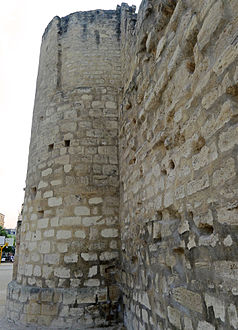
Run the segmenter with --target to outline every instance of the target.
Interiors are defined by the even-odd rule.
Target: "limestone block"
[[[233,329],[237,329],[238,327],[238,322],[237,309],[235,305],[231,304],[228,307],[228,315],[230,324],[235,328]]]
[[[232,237],[229,235],[223,240],[223,244],[226,246],[232,246],[233,242]]]
[[[118,285],[110,285],[109,288],[108,294],[110,298],[111,301],[114,302],[118,302],[120,300],[122,293]],[[106,292],[105,293],[106,295]],[[105,298],[104,299],[105,301]]]
[[[48,204],[50,207],[54,207],[58,206],[62,204],[62,198],[60,197],[52,197],[48,199]]]
[[[39,219],[37,222],[37,228],[41,229],[49,227],[48,226],[49,222],[49,218],[41,218],[43,219]]]
[[[220,134],[219,139],[218,145],[221,152],[224,152],[232,148],[237,144],[238,138],[238,127],[230,127],[229,130],[225,131]]]
[[[47,191],[43,194],[43,198],[48,198],[53,197],[53,191]]]
[[[94,198],[90,198],[88,201],[89,204],[95,204],[93,205],[101,204],[103,201],[104,200],[100,197],[92,197]]]
[[[104,107],[104,103],[101,101],[93,101],[92,104],[92,108],[96,109],[99,108],[99,109]]]
[[[88,278],[89,276],[89,278],[94,277],[97,273],[97,266],[93,266],[89,268]]]
[[[206,16],[208,12],[212,6],[215,2],[217,0],[204,0],[202,4],[201,10],[199,14],[200,15],[200,19],[203,21],[205,16]]]
[[[209,179],[207,174],[205,174],[201,179],[195,180],[192,181],[187,184],[187,191],[188,195],[191,195],[208,187],[209,187]]]
[[[86,233],[82,230],[78,230],[74,232],[75,237],[83,239],[86,238]]]
[[[156,51],[156,60],[158,61],[160,60],[160,56],[166,44],[166,38],[167,37],[163,36],[158,43]]]
[[[99,259],[102,261],[110,260],[114,259],[118,257],[118,252],[103,252],[102,254],[101,252]]]
[[[43,233],[43,235],[45,238],[54,237],[55,232],[54,229],[48,229],[50,230],[45,230]]]
[[[64,258],[64,262],[67,263],[76,263],[78,260],[78,255],[76,254],[72,254],[70,255],[65,255]]]
[[[233,158],[229,158],[224,164],[224,167],[214,172],[213,177],[213,185],[216,186],[222,186],[226,181],[230,179],[236,175],[235,166],[235,162]]]
[[[141,313],[142,311],[142,318],[143,322],[144,322],[148,324],[149,322],[148,316],[148,312],[144,309],[142,309]]]
[[[238,212],[237,208],[231,209],[225,207],[217,209],[218,222],[219,222],[222,224],[227,224],[231,226],[237,226],[238,222]]]
[[[110,238],[114,237],[118,237],[118,229],[112,228],[106,228],[108,229],[103,229],[101,232],[102,237],[110,237]]]
[[[40,254],[35,252],[31,254],[31,260],[34,262],[38,262],[40,259]]]
[[[148,294],[145,292],[143,294],[142,292],[139,296],[139,297],[138,301],[144,306],[148,309],[151,309],[151,305],[150,303]]]
[[[78,292],[76,298],[78,303],[81,304],[85,303],[88,304],[94,304],[96,300],[96,296],[97,292],[95,291],[90,291],[94,289],[93,288],[92,288],[85,293],[83,292]]]
[[[41,305],[37,303],[33,302],[27,305],[27,313],[33,315],[39,315],[41,311]]]
[[[220,75],[235,61],[238,55],[238,43],[237,43],[227,46],[215,63],[213,67],[213,71],[219,76]]]
[[[69,311],[69,315],[75,317],[79,318],[79,317],[84,315],[84,308],[73,308],[71,307]]]
[[[91,101],[92,99],[92,95],[85,94],[81,96],[81,99],[85,101]]]
[[[205,321],[199,321],[198,324],[197,330],[215,330],[215,327],[211,324]]]
[[[176,188],[175,193],[175,199],[178,200],[176,199],[181,199],[185,197],[185,189],[184,185],[180,185],[180,186]]]
[[[50,251],[50,241],[41,241],[39,245],[39,249],[40,253],[44,253],[43,254],[51,252]]]
[[[201,50],[207,45],[210,40],[213,33],[215,32],[219,25],[222,21],[224,13],[224,8],[223,4],[221,0],[218,0],[212,7],[209,12],[209,13],[205,19],[197,37],[198,43],[200,50]]]
[[[42,277],[48,279],[51,275],[53,271],[53,267],[49,266],[43,265]]]
[[[72,231],[70,230],[58,230],[57,232],[57,236],[56,234],[57,239],[68,239],[72,237]]]
[[[53,186],[61,185],[62,184],[62,180],[58,179],[56,180],[49,181],[51,182],[49,183]]]
[[[187,289],[183,287],[178,287],[174,289],[173,290],[173,297],[177,302],[186,307],[197,312],[202,313],[203,309],[202,301],[201,296],[197,293]]]
[[[40,181],[38,186],[38,190],[44,188],[48,186],[48,183],[43,181]]]
[[[84,286],[91,287],[96,287],[100,286],[100,281],[97,279],[89,279],[85,281],[84,282]]]
[[[40,296],[41,298],[40,299],[45,302],[51,302],[53,298],[53,291],[49,289],[43,289],[41,292],[41,296]]]
[[[55,160],[55,164],[62,165],[70,164],[69,163],[69,155],[62,155],[64,156],[57,157]]]
[[[46,170],[42,171],[42,176],[44,177],[50,175],[52,173],[52,169],[51,168],[47,168],[49,169],[44,169]]]
[[[42,304],[41,307],[41,314],[43,315],[56,316],[58,313],[58,305],[56,304],[52,304],[53,303],[49,304]],[[48,326],[48,321],[47,324]],[[51,319],[50,320],[51,322]]]
[[[205,294],[205,300],[207,307],[208,307],[212,306],[214,311],[215,317],[216,318],[220,318],[222,322],[225,322],[225,306],[224,302],[223,302],[215,297],[211,296],[207,294]]]
[[[69,173],[71,171],[72,167],[72,165],[71,164],[67,164],[65,165],[64,166],[64,171],[65,173]]]
[[[62,218],[61,218],[59,222],[60,222],[60,226],[68,226],[72,227],[73,226],[77,226],[81,225],[82,221],[82,218],[80,217],[64,217]]]
[[[26,264],[25,267],[25,271],[24,272],[26,276],[32,276],[33,270],[33,265],[29,264]]]
[[[81,280],[79,279],[70,279],[70,287],[74,287],[77,288],[80,286],[81,282]]]
[[[185,316],[184,317],[184,329],[187,330],[191,330],[193,327],[191,319]]]
[[[97,254],[95,253],[81,253],[81,257],[86,261],[93,261],[97,260]]]
[[[38,218],[37,214],[33,213],[32,212],[30,219],[32,221],[34,221],[38,219]]]
[[[48,254],[44,255],[44,264],[50,264],[52,265],[59,264],[60,255],[58,254]]]
[[[116,103],[111,101],[107,101],[105,104],[106,108],[109,109],[117,109],[117,104]]]
[[[54,271],[54,276],[61,278],[70,278],[70,269],[69,269],[65,267],[57,267],[59,268],[55,268]]]
[[[110,243],[110,245],[109,245],[111,249],[117,249],[118,247],[118,242],[116,240],[112,240]]]
[[[177,327],[175,328],[182,329],[181,326],[180,317],[180,313],[177,309],[173,308],[170,306],[167,307],[168,314],[168,318],[171,324],[172,324]]]
[[[88,207],[84,206],[77,206],[79,207],[75,207],[74,212],[75,215],[77,216],[86,215],[90,215],[90,209]]]
[[[214,267],[215,269],[214,273],[216,277],[221,279],[226,282],[232,280],[237,281],[238,277],[238,262],[234,261],[227,261],[221,260],[223,261],[218,261],[214,262]]]
[[[77,125],[77,123],[76,122],[66,121],[66,122],[61,124],[60,130],[63,132],[72,132],[76,131]]]
[[[175,50],[171,59],[168,64],[168,74],[171,74],[175,69],[178,65],[178,64],[181,60],[183,55],[182,52],[182,51],[179,45],[178,44]]]
[[[117,153],[117,147],[111,146],[100,146],[99,145],[98,150],[99,155],[113,155]]]
[[[36,276],[41,276],[42,272],[41,271],[41,267],[37,265],[34,266],[33,275]]]
[[[84,226],[88,227],[90,226],[103,224],[105,221],[106,220],[102,220],[102,216],[92,216],[90,217],[86,217],[82,218],[82,222]]]
[[[54,217],[52,218],[51,218],[50,222],[52,227],[56,227],[59,226],[59,217]]]

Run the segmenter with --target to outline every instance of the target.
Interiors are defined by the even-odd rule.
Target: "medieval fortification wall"
[[[238,208],[237,151],[238,145],[238,4],[236,0],[143,0],[137,16],[133,7],[123,4],[114,11],[95,11],[74,13],[64,18],[54,18],[47,28],[43,37],[37,84],[19,254],[15,277],[8,287],[8,318],[20,323],[60,328],[84,329],[110,325],[123,320],[127,329],[186,329],[209,330],[238,328],[238,265],[237,250]]]

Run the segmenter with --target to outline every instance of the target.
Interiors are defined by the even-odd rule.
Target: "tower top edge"
[[[121,12],[124,11],[128,11],[132,14],[135,14],[136,10],[136,6],[132,5],[133,6],[130,6],[126,3],[122,3],[121,5],[117,5],[116,9],[114,10],[110,10],[98,9],[86,11],[79,11],[71,13],[68,15],[62,17],[56,16],[50,21],[45,30],[43,34],[42,39],[44,39],[55,21],[58,26],[60,24],[67,25],[70,20],[74,17],[76,17],[78,21],[90,20],[91,22],[98,17],[101,17],[106,20],[107,19],[113,18],[113,16],[118,15],[120,16]]]

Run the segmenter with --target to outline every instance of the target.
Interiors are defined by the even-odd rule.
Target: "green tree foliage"
[[[0,226],[0,236],[3,236],[8,237],[8,235],[6,231],[5,231],[3,227]]]

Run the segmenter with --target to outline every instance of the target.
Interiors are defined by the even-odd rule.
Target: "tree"
[[[5,231],[3,227],[0,226],[0,236],[4,236],[7,237],[8,235],[6,231]]]

